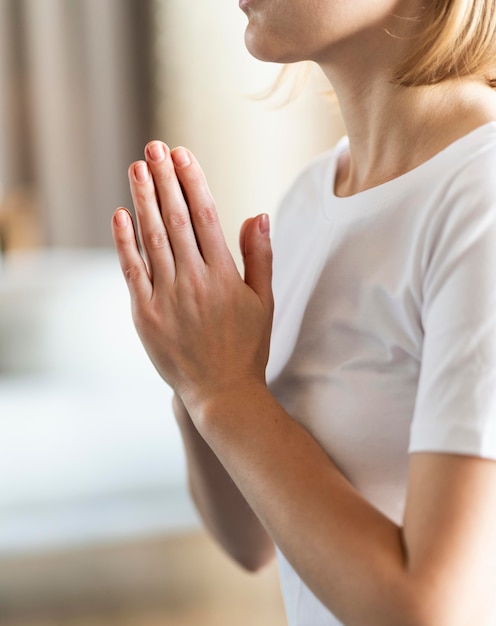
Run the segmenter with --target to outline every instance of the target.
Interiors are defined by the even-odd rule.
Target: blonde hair
[[[417,86],[437,84],[449,79],[465,76],[472,76],[483,79],[492,87],[496,89],[496,0],[432,0],[424,9],[420,19],[429,25],[419,34],[412,51],[402,63],[396,67],[393,76],[393,83],[404,86]]]

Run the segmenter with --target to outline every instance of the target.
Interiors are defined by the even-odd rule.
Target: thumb
[[[263,214],[248,220],[243,224],[241,238],[243,259],[245,271],[245,281],[259,296],[264,304],[269,308],[273,307],[272,284],[272,249],[270,239],[270,228],[269,215]]]

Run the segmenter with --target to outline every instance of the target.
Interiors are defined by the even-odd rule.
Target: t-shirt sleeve
[[[475,185],[477,177],[475,172],[462,191],[448,193],[426,246],[424,273],[422,319],[424,334],[420,378],[410,436],[409,452],[425,451],[457,453],[496,459],[496,185]]]

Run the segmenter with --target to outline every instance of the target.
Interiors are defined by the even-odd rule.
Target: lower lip
[[[250,3],[251,5],[252,0],[239,0],[239,8],[242,10],[246,8]]]

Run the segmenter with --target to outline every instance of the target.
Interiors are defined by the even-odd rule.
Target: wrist
[[[214,437],[220,432],[227,432],[234,428],[239,429],[246,415],[248,419],[256,413],[260,412],[266,404],[275,401],[267,387],[265,381],[243,381],[242,383],[232,384],[221,389],[216,389],[205,394],[200,398],[190,401],[185,401],[188,412],[197,428],[205,438]]]

